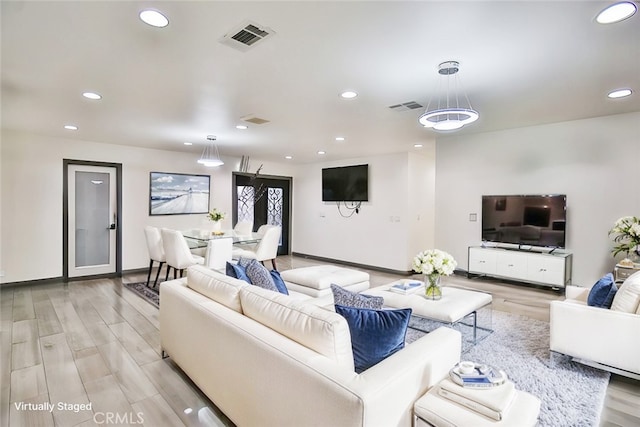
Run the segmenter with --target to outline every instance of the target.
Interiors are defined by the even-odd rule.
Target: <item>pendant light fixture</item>
[[[439,64],[438,72],[440,75],[440,86],[446,85],[445,97],[438,95],[437,105],[435,109],[430,109],[433,96],[428,104],[424,114],[419,117],[419,123],[425,127],[443,131],[450,130],[455,130],[475,121],[479,118],[478,112],[472,109],[471,104],[465,92],[464,97],[467,107],[461,106],[457,89],[460,85],[457,76],[460,66],[457,61],[447,61]]]
[[[217,138],[213,135],[208,135],[207,138],[208,142],[204,149],[201,157],[197,162],[207,167],[215,167],[223,165],[224,163],[220,158],[217,146],[215,142]]]

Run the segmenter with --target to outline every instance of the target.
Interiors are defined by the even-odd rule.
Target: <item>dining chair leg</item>
[[[165,279],[166,282],[168,280],[171,268],[171,267],[168,263],[167,265],[167,269]]]
[[[272,266],[274,271],[275,269],[277,272],[276,264],[276,260],[275,258],[271,260]]]
[[[181,269],[180,272],[179,276],[181,277],[179,278],[182,278],[184,274],[184,269]]]
[[[173,277],[174,275],[174,280],[178,278],[177,277],[178,270],[174,267],[174,273]]]
[[[160,263],[154,282],[154,287],[158,286],[157,285],[157,284],[161,270],[164,264],[164,262],[160,262]]]
[[[149,285],[151,274],[152,269],[153,265],[153,260],[150,260],[149,270],[147,279],[146,284],[147,288]]]

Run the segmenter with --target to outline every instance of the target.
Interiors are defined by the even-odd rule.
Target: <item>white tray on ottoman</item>
[[[282,271],[281,276],[285,283],[288,289],[315,297],[322,297],[331,294],[330,284],[335,284],[340,286],[353,292],[360,292],[369,288],[369,274],[361,271],[329,265],[322,265],[318,266],[305,267]]]

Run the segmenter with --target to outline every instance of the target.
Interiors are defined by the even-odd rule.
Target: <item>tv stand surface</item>
[[[495,247],[472,246],[468,248],[468,273],[477,274],[558,288],[562,288],[571,283],[571,276],[572,254],[567,252],[541,252],[530,249]]]

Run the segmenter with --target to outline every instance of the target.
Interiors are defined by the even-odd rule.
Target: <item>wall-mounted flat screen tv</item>
[[[322,168],[322,200],[326,202],[341,201],[348,201],[357,202],[368,201],[368,164],[358,165],[342,167]]]
[[[488,195],[482,196],[482,241],[559,248],[565,248],[566,238],[566,195]]]

